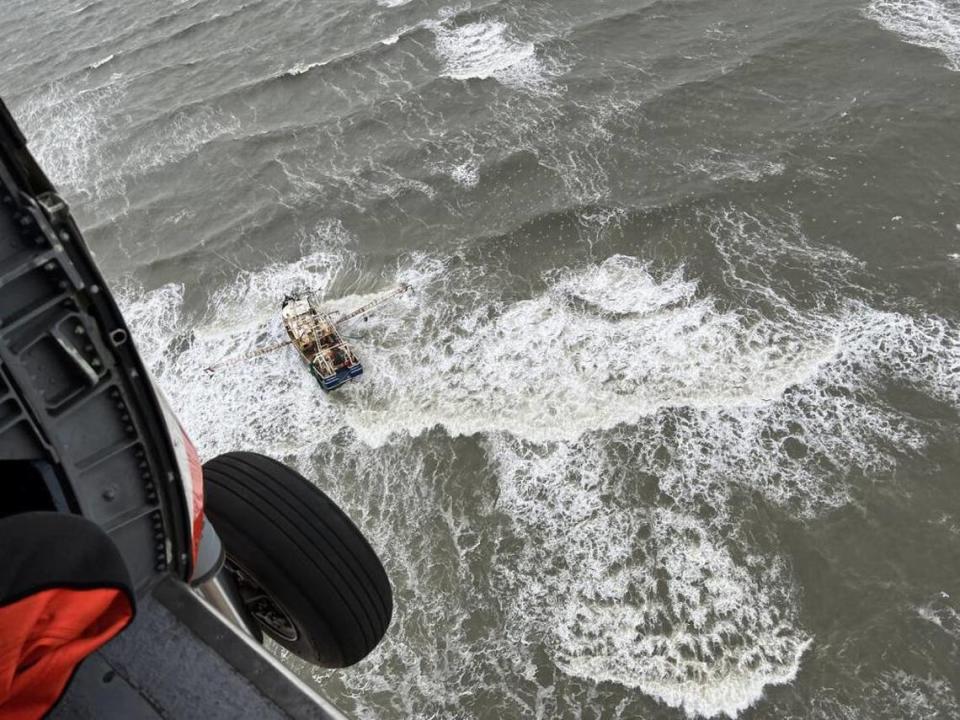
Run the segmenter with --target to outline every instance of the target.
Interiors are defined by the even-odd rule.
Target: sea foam
[[[960,72],[960,4],[954,0],[873,0],[865,10],[865,14],[885,28],[899,35],[903,40],[912,44],[938,50],[947,58],[950,69]]]
[[[462,25],[454,25],[449,19],[429,25],[435,34],[436,50],[444,64],[443,75],[456,79],[481,79],[492,78],[505,85],[531,90],[543,89],[547,83],[549,74],[546,64],[539,58],[534,43],[521,41],[514,38],[506,23],[498,20],[481,21]]]
[[[544,646],[556,669],[590,683],[617,682],[697,717],[732,716],[761,699],[765,688],[793,680],[814,638],[802,626],[800,593],[787,558],[758,548],[732,498],[757,496],[797,518],[814,516],[849,501],[848,477],[889,473],[902,455],[922,453],[925,433],[881,399],[882,386],[892,380],[959,407],[960,336],[955,324],[940,317],[872,308],[854,284],[862,264],[840,251],[810,242],[793,221],[778,222],[729,209],[704,217],[704,232],[716,242],[722,275],[743,306],[720,301],[684,267],[656,269],[640,258],[619,254],[546,273],[528,296],[505,299],[492,269],[439,254],[410,253],[384,272],[379,288],[406,281],[416,289],[352,331],[367,372],[362,383],[324,397],[293,353],[276,353],[208,375],[203,368],[284,336],[276,315],[278,299],[296,287],[326,289],[358,270],[352,239],[336,224],[323,225],[303,240],[303,257],[244,273],[211,295],[208,307],[187,311],[180,286],[119,293],[136,339],[204,457],[245,446],[322,470],[336,495],[371,528],[411,605],[378,659],[345,684],[352,698],[389,668],[419,667],[398,681],[407,709],[476,691],[472,678],[504,661],[518,677],[535,678],[529,647]],[[459,436],[477,439],[498,489],[495,510],[508,518],[518,541],[511,553],[483,560],[491,579],[465,576],[485,534],[498,533],[496,524],[451,512],[449,496],[435,488],[464,471],[442,448]],[[506,614],[507,637],[469,638],[460,624],[443,643],[424,645],[418,625],[477,612],[466,596],[440,600],[423,573],[445,572],[435,558],[455,551],[449,583],[496,594]],[[425,539],[399,515],[424,512],[450,536]],[[343,309],[372,297],[376,287],[352,294],[348,286],[330,307]],[[799,289],[769,276],[771,265],[789,267]],[[811,292],[821,300],[801,302]]]
[[[14,115],[30,142],[30,148],[38,162],[54,183],[69,193],[79,193],[94,197],[116,191],[119,180],[110,169],[109,147],[105,140],[109,135],[111,124],[110,114],[117,106],[123,91],[117,83],[76,91],[58,82],[54,82],[11,108]]]

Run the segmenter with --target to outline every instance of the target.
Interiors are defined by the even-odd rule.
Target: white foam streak
[[[296,76],[301,75],[315,68],[325,66],[330,61],[320,61],[306,64],[304,63],[298,63],[283,73],[284,75],[291,76]]]
[[[123,90],[119,83],[75,92],[55,83],[42,92],[32,96],[13,110],[29,139],[31,150],[54,182],[70,192],[81,192],[98,199],[111,195],[121,196],[125,187],[124,175],[136,175],[184,159],[212,141],[233,136],[240,130],[240,122],[236,117],[208,107],[177,113],[168,122],[149,127],[125,157],[117,157],[109,141],[112,127],[111,113],[118,103]]]
[[[88,68],[96,69],[104,65],[114,59],[115,55],[112,53],[90,64]]]
[[[204,146],[211,142],[235,136],[241,129],[240,120],[233,115],[208,107],[202,107],[194,111],[177,113],[168,122],[151,129],[149,135],[132,150],[124,163],[125,169],[132,174],[143,173],[186,158],[196,153]]]
[[[715,182],[722,182],[728,180],[739,180],[755,183],[767,177],[782,175],[786,168],[784,163],[761,158],[749,157],[737,157],[717,151],[713,151],[710,156],[685,164],[685,168],[690,172],[706,174]]]
[[[937,627],[955,641],[960,640],[960,613],[948,601],[951,597],[945,593],[941,593],[941,596],[927,604],[916,608],[917,613],[919,617]]]
[[[876,21],[886,29],[897,34],[906,42],[940,51],[949,61],[948,66],[955,71],[960,71],[960,4],[953,0],[872,0],[865,10],[866,16]]]
[[[53,83],[11,109],[29,140],[31,150],[40,165],[55,184],[69,192],[83,192],[95,197],[114,188],[117,180],[108,170],[111,164],[106,156],[109,148],[104,141],[109,135],[109,113],[117,105],[121,91],[117,85],[109,85],[77,92],[69,90],[61,84]]]

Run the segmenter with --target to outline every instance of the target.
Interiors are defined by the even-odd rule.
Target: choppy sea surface
[[[186,0],[182,2],[6,0],[0,13],[0,88],[40,160],[69,202],[132,324],[137,342],[203,455],[252,448],[291,462],[344,506],[376,545],[394,582],[397,612],[385,642],[360,665],[335,673],[284,662],[358,718],[947,718],[960,716],[960,8],[959,0],[590,0],[441,2],[436,0]],[[276,310],[284,293],[311,287],[344,309],[400,282],[416,290],[349,332],[367,369],[363,382],[326,397],[290,352],[266,356],[209,377],[203,367],[283,337]]]

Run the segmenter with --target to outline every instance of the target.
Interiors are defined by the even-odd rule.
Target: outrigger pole
[[[373,309],[406,292],[412,288],[407,284],[402,284],[383,296],[365,305],[355,309],[333,322],[338,327],[358,317],[368,315]],[[230,358],[205,368],[205,372],[210,373],[219,368],[235,364],[277,351],[291,344],[292,340],[286,340],[278,343],[260,348],[238,357]]]
[[[263,347],[243,355],[225,360],[205,368],[205,372],[211,373],[216,369],[241,362],[270,353],[285,347],[291,344],[292,340],[284,340],[286,341]]]
[[[402,284],[380,298],[356,309],[341,317],[335,319],[335,323],[338,327],[360,316],[368,315],[373,309],[410,290],[409,284]]]

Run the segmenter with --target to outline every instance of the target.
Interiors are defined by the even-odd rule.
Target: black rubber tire
[[[283,638],[262,622],[263,631],[299,657],[325,667],[347,667],[369,654],[384,636],[392,616],[392,592],[386,572],[373,549],[350,519],[320,490],[294,470],[268,457],[248,452],[230,452],[204,463],[206,511],[223,542],[229,564],[254,581],[285,614],[297,630],[297,639]]]

